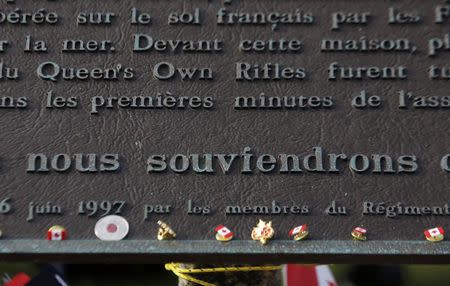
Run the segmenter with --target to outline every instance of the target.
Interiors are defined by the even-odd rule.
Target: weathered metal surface
[[[37,261],[65,261],[69,256],[71,261],[78,262],[100,262],[109,263],[130,262],[149,263],[180,262],[192,262],[213,263],[217,264],[238,262],[245,263],[258,263],[272,261],[279,263],[293,262],[298,263],[394,263],[434,263],[439,264],[450,263],[450,242],[445,242],[434,244],[417,241],[368,241],[363,243],[355,241],[305,241],[300,243],[288,241],[274,241],[263,247],[254,241],[232,241],[225,245],[211,241],[168,241],[164,242],[135,240],[131,240],[116,242],[105,242],[94,240],[87,240],[67,241],[60,243],[53,243],[40,240],[4,240],[0,245],[0,258],[13,261],[18,260],[31,259]]]
[[[449,193],[450,185],[449,174],[440,164],[441,157],[450,153],[449,108],[398,108],[400,90],[413,92],[417,96],[448,96],[448,80],[431,80],[427,71],[433,65],[444,67],[450,57],[444,46],[434,56],[429,55],[429,39],[444,39],[450,23],[435,23],[436,9],[443,1],[406,0],[402,1],[340,0],[244,0],[225,4],[221,1],[134,1],[112,0],[84,1],[18,1],[14,4],[2,4],[2,10],[13,10],[16,6],[29,12],[43,7],[60,15],[62,21],[55,25],[24,25],[2,24],[0,39],[8,39],[12,46],[1,55],[4,65],[20,67],[22,76],[16,81],[4,80],[0,81],[0,96],[28,96],[28,109],[0,109],[0,201],[9,197],[13,211],[0,217],[0,227],[5,237],[0,243],[0,257],[5,260],[20,259],[121,262],[126,261],[152,262],[177,261],[230,261],[319,262],[376,262],[447,263],[449,258],[448,243],[430,244],[424,241],[423,231],[436,225],[450,230]],[[274,172],[261,172],[265,165],[254,158],[264,155],[298,154],[302,160],[320,149],[327,161],[332,154],[363,155],[372,160],[371,154],[387,154],[394,159],[394,173],[376,173],[372,163],[369,171],[358,173],[349,161],[340,162],[336,173],[326,160],[326,170],[283,173],[278,166]],[[177,96],[214,98],[214,109],[165,109],[100,108],[98,113],[92,112],[93,97],[150,96],[167,92]],[[213,173],[201,174],[194,170],[176,173],[169,162],[166,172],[149,172],[148,159],[153,155],[199,155],[204,154],[238,154],[240,159],[227,173],[215,161]],[[47,81],[38,77],[38,66],[50,60],[63,67],[105,68],[131,66],[136,70],[136,79],[115,81],[69,80]],[[281,25],[276,29],[271,25],[218,25],[215,17],[224,6],[228,12],[291,12],[298,9],[315,14],[315,23],[302,25]],[[418,50],[402,52],[324,52],[320,50],[321,40],[328,38],[359,40],[362,36],[380,39],[408,38]],[[332,96],[335,103],[331,108],[265,109],[234,108],[236,97],[241,95],[259,97],[262,92],[267,96]],[[215,53],[197,53],[165,51],[133,52],[133,34],[145,33],[159,40],[181,40],[218,39],[223,40],[223,51]],[[408,70],[408,79],[333,80],[329,78],[329,69],[337,69],[336,61],[342,67],[406,66]],[[235,77],[238,62],[262,66],[266,64],[306,69],[308,76],[301,80],[240,80]],[[130,233],[124,241],[113,243],[95,242],[94,226],[104,213],[99,207],[106,200],[105,208],[126,218],[130,224]],[[160,62],[170,62],[179,67],[212,67],[216,76],[211,80],[157,80],[151,72]],[[118,154],[120,165],[115,172],[82,173],[76,170],[76,154]],[[241,40],[279,40],[284,38],[301,40],[303,47],[300,52],[243,52],[238,48]],[[62,42],[67,39],[112,40],[116,49],[108,52],[61,53]],[[38,171],[28,162],[30,154],[44,153],[50,158],[63,153],[73,159],[73,166],[67,171]],[[266,247],[247,240],[258,219],[272,220],[276,235]],[[342,26],[336,30],[332,29],[332,14],[338,12],[370,12],[372,16],[367,24]],[[77,25],[75,19],[77,14],[88,11],[112,12],[119,16],[109,25]],[[194,11],[198,7],[202,14],[203,25],[168,25],[168,15],[173,12]],[[387,23],[390,6],[402,12],[412,10],[422,15],[421,23],[401,25]],[[442,214],[404,215],[395,210],[392,218],[387,214],[386,207],[400,204],[421,208],[439,207],[446,210]],[[383,106],[372,109],[359,109],[351,106],[352,98],[363,91],[383,97]],[[70,240],[59,244],[44,241],[46,229],[57,224],[67,228]],[[75,108],[47,108],[49,91],[55,96],[78,98],[80,104]],[[177,241],[156,242],[158,219],[167,222],[177,234]],[[47,53],[23,52],[23,45],[29,33],[35,40],[44,39],[50,47]],[[307,241],[299,243],[286,240],[290,228],[307,223],[311,231]],[[235,233],[235,241],[221,245],[214,240],[214,227],[223,223]],[[397,159],[405,154],[417,156],[417,171],[401,173]],[[152,16],[151,25],[131,25],[129,21],[133,7]],[[226,214],[228,206],[248,207],[251,211],[266,205],[272,213]],[[350,233],[356,225],[368,228],[368,241],[363,243],[352,241]],[[30,214],[36,206],[48,204],[60,207],[62,213]],[[385,204],[380,214],[363,214],[364,203]],[[245,153],[254,155],[251,173],[242,170]],[[332,202],[347,209],[345,215],[334,214],[328,208]],[[97,212],[90,217],[87,204],[96,201]],[[149,206],[158,206],[162,212],[146,214]],[[301,215],[290,210],[307,206],[308,212]],[[288,214],[279,214],[271,210],[285,206]]]

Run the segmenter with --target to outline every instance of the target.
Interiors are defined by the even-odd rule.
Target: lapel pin
[[[52,227],[48,229],[47,234],[47,240],[52,241],[59,241],[66,240],[67,238],[67,232],[65,228],[61,226],[57,225],[56,226],[52,226]]]
[[[306,223],[305,225],[298,226],[290,230],[289,235],[291,238],[292,236],[294,240],[299,241],[305,239],[308,235],[309,234]]]
[[[443,240],[444,238],[444,229],[441,227],[437,227],[435,228],[429,229],[425,231],[424,232],[426,239],[431,242],[439,242]]]
[[[107,241],[118,241],[124,239],[127,235],[129,231],[129,226],[128,221],[124,218],[120,216],[114,215],[110,215],[102,218],[96,223],[95,228],[95,234],[100,240]]]
[[[268,223],[260,219],[257,225],[257,226],[253,228],[251,235],[252,239],[256,241],[256,240],[260,241],[263,245],[267,244],[269,240],[273,238],[275,232],[272,226],[272,221],[268,222]]]
[[[219,225],[219,226],[215,228],[216,234],[216,240],[220,241],[225,242],[232,240],[234,235],[232,231],[223,225]]]
[[[366,233],[367,235],[367,230],[361,227],[355,227],[351,233],[352,237],[356,240],[362,241],[366,241],[367,240]]]
[[[159,228],[157,236],[157,239],[161,241],[164,240],[176,239],[176,234],[169,225],[165,223],[162,221],[158,221]]]

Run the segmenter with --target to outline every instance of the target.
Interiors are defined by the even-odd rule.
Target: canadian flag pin
[[[52,227],[48,229],[47,234],[47,240],[52,241],[59,241],[66,240],[67,238],[67,232],[65,228],[61,226],[57,225],[56,226],[52,226]]]
[[[220,225],[215,228],[216,234],[216,240],[220,241],[225,242],[232,240],[234,235],[232,231],[223,225]]]
[[[443,240],[444,238],[444,229],[441,227],[436,227],[424,231],[425,236],[428,241],[433,242],[439,242]]]
[[[351,233],[352,237],[356,240],[362,241],[366,241],[367,240],[366,233],[367,235],[367,230],[364,228],[360,227],[355,227]]]
[[[308,229],[306,224],[303,225],[299,226],[298,226],[294,228],[289,231],[289,237],[293,237],[294,240],[299,241],[305,239],[308,235],[309,234]]]

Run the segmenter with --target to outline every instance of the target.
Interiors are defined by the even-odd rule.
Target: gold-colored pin
[[[158,230],[157,239],[161,241],[164,240],[176,239],[176,234],[169,225],[165,223],[162,221],[158,221],[159,228]]]
[[[257,226],[253,228],[251,235],[252,239],[256,241],[256,240],[260,241],[263,245],[267,244],[269,240],[273,238],[275,232],[272,226],[272,221],[268,222],[268,223],[260,219],[257,225]]]
[[[367,240],[366,233],[367,235],[367,230],[361,227],[355,227],[351,233],[352,237],[356,240],[362,241],[366,241]]]

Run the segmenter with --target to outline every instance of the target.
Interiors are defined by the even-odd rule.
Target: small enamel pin
[[[272,226],[272,221],[268,222],[268,223],[260,219],[257,225],[257,226],[253,228],[251,235],[252,239],[256,241],[256,240],[260,241],[263,245],[267,244],[269,240],[273,238],[275,232]]]
[[[66,240],[67,238],[67,232],[65,228],[61,226],[57,225],[56,226],[52,226],[52,227],[48,229],[47,234],[47,240],[52,241],[59,241]]]
[[[296,241],[299,241],[305,239],[308,235],[309,233],[307,229],[307,225],[305,223],[304,225],[298,226],[290,230],[289,235],[289,237],[294,237],[292,238]]]
[[[169,240],[174,239],[176,238],[176,234],[169,225],[162,221],[158,221],[159,228],[158,230],[157,239],[161,241],[164,240]]]
[[[351,233],[352,237],[356,240],[362,241],[366,241],[367,240],[366,233],[367,235],[367,230],[361,227],[355,227]]]
[[[437,227],[435,228],[429,229],[425,231],[424,232],[426,239],[431,242],[439,242],[443,240],[444,238],[444,229],[441,227]]]
[[[107,241],[119,241],[124,239],[128,235],[129,231],[129,225],[128,221],[124,218],[120,216],[114,215],[108,215],[98,220],[95,226],[94,230],[95,234],[100,240]]]
[[[216,234],[216,240],[220,241],[225,242],[232,240],[234,235],[232,231],[223,225],[219,225],[219,226],[215,228]]]

